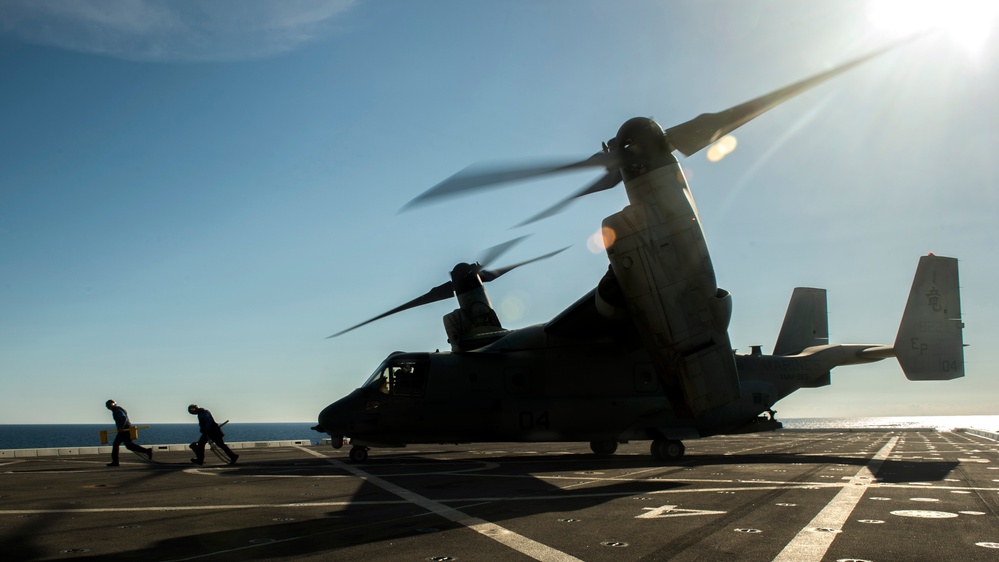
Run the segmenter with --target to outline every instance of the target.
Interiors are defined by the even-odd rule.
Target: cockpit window
[[[393,361],[382,364],[368,380],[364,386],[386,395],[403,396],[423,396],[427,378],[427,366],[424,362],[408,361]]]
[[[369,378],[364,385],[365,388],[372,388],[389,395],[391,384],[390,370],[388,366],[383,363]]]
[[[426,383],[426,370],[420,369],[416,363],[404,363],[392,367],[393,371],[392,376],[392,394],[402,396],[422,396]]]

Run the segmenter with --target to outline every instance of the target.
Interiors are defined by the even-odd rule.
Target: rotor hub
[[[482,280],[479,276],[482,266],[478,264],[459,263],[451,271],[451,278],[455,294],[460,295],[483,286]]]
[[[660,167],[676,163],[676,158],[672,155],[671,147],[666,134],[662,128],[654,119],[645,117],[635,117],[625,122],[620,128],[615,138],[611,140],[609,144],[612,150],[618,151],[621,156],[621,170],[623,179],[627,180],[644,174]]]

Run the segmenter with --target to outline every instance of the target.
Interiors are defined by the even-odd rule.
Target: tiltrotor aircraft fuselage
[[[795,288],[772,356],[755,347],[746,355],[733,352],[728,333],[733,297],[718,286],[697,209],[674,151],[692,154],[781,102],[876,55],[882,50],[723,112],[706,114],[665,131],[652,118],[629,119],[598,154],[569,165],[476,175],[458,174],[421,196],[426,199],[500,182],[586,166],[605,167],[608,173],[576,196],[610,188],[623,181],[630,204],[602,221],[609,268],[596,287],[547,323],[513,330],[502,328],[482,285],[512,268],[492,272],[477,264],[458,264],[445,284],[377,319],[413,306],[456,296],[460,307],[443,318],[451,351],[390,354],[361,387],[322,410],[315,429],[329,434],[338,449],[349,438],[351,460],[365,461],[370,447],[398,447],[413,443],[511,442],[564,441],[589,442],[595,454],[611,455],[621,441],[650,440],[653,457],[670,460],[684,455],[682,440],[721,434],[767,431],[782,427],[774,417],[773,404],[798,389],[829,385],[832,368],[896,357],[908,379],[945,380],[964,375],[962,328],[956,258],[921,256],[894,344],[829,344],[825,289]]]

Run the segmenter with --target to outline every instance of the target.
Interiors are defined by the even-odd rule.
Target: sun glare
[[[999,0],[872,0],[868,5],[867,13],[871,23],[881,31],[894,35],[901,36],[925,30],[941,30],[970,54],[977,54],[986,43],[999,12]]]

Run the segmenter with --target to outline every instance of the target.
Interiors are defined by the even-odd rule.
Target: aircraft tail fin
[[[794,289],[787,310],[773,353],[775,355],[791,355],[796,354],[809,347],[829,344],[826,289],[798,287]]]
[[[930,254],[920,258],[893,348],[894,353],[908,380],[949,380],[964,376],[963,337],[957,259]]]

